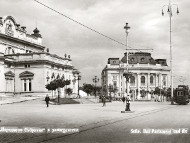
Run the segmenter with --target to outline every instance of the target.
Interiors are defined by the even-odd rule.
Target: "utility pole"
[[[173,15],[172,11],[172,7],[175,6],[177,7],[177,9],[176,13],[179,14],[179,12],[178,5],[176,4],[171,4],[171,0],[169,0],[169,4],[168,5],[164,5],[162,8],[162,16],[164,16],[164,8],[167,7],[167,12],[169,15],[170,23],[169,21],[170,25],[170,31],[169,29],[170,33],[170,60],[171,74],[171,104],[173,105],[174,104],[173,97],[173,67],[172,63],[173,65],[172,50],[172,34],[171,36],[172,30],[171,19]]]
[[[129,73],[128,62],[128,35],[130,30],[130,26],[129,28],[128,24],[127,22],[124,28],[126,31],[126,72],[124,72],[123,76],[125,76],[126,80],[126,88],[127,92],[126,90],[126,96],[125,96],[126,98],[128,94],[129,96],[129,78],[131,77],[131,73]]]

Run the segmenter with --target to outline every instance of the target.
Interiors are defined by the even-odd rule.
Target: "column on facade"
[[[134,90],[135,90],[134,94],[135,98],[133,99],[137,99],[137,95],[138,83],[138,74],[137,73],[133,73],[135,74],[135,86]]]
[[[61,98],[64,98],[64,87],[60,89],[60,94]]]
[[[147,73],[147,91],[151,91],[149,90],[150,88],[150,73]]]
[[[11,79],[11,92],[14,92],[14,79]]]
[[[162,74],[160,72],[159,77],[159,85],[161,89],[162,87]]]
[[[169,84],[168,77],[168,73],[166,76],[166,86],[168,89],[169,85],[168,82]]]
[[[157,78],[156,80],[157,74],[155,72],[154,83],[155,87],[157,87]]]
[[[26,91],[29,91],[29,80],[27,78],[26,83]]]
[[[140,78],[141,78],[139,73],[137,73],[137,86],[138,92],[137,99],[141,98],[140,97],[140,88],[141,84],[140,86],[141,81]]]
[[[119,68],[119,93],[120,95],[119,96],[121,97],[121,73]]]
[[[147,91],[149,91],[150,91],[150,73],[147,73]],[[148,101],[149,100],[151,99],[149,92],[147,94]]]
[[[159,87],[160,84],[158,83],[160,82],[159,77],[159,73],[156,73],[156,77],[157,81],[156,83],[156,87]]]
[[[22,87],[22,91],[24,91],[24,79],[22,79],[21,82]]]
[[[123,75],[124,71],[121,75],[122,79],[121,78],[122,84],[121,88],[122,86],[122,95],[125,96],[125,86],[126,88],[125,83],[125,79]]]

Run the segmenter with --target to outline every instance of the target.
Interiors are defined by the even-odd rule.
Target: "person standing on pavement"
[[[126,97],[126,107],[125,111],[131,111],[130,108],[130,103],[131,99],[129,95]]]
[[[46,103],[47,107],[49,107],[49,103],[50,99],[48,95],[48,93],[45,98]]]

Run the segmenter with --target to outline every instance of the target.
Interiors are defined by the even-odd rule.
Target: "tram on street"
[[[189,102],[189,87],[186,85],[177,85],[179,86],[175,89],[174,98],[174,102],[175,102],[181,105],[182,104],[183,105],[187,105]]]

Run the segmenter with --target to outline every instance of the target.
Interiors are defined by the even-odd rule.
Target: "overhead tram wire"
[[[49,6],[47,6],[47,5],[43,3],[38,1],[39,0],[34,0],[34,1],[47,8],[55,12],[56,13],[57,13],[62,16],[80,25],[98,34],[104,37],[117,43],[123,46],[126,46],[126,44],[124,44],[106,35],[100,32],[98,32],[98,31],[93,29],[88,26],[85,25],[78,21],[73,19],[66,15],[54,9]],[[129,49],[134,49],[131,47],[129,47]],[[137,50],[136,48],[137,51],[142,52],[141,50]]]
[[[106,35],[91,28],[85,25],[80,22],[78,22],[78,21],[73,19],[66,15],[50,7],[41,2],[37,1],[39,0],[33,0],[36,2],[51,10],[63,16],[76,23],[94,32],[98,34],[111,40],[115,42],[124,46],[126,46],[126,45],[110,37]]]

